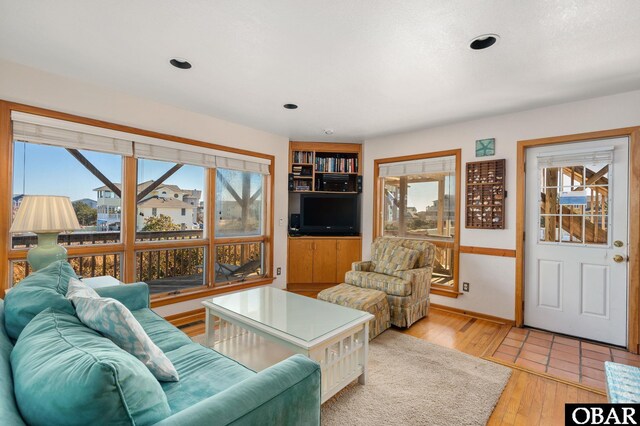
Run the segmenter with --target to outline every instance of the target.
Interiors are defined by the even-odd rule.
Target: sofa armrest
[[[159,426],[198,425],[254,425],[258,424],[281,425],[320,425],[320,400],[321,396],[320,368],[317,363],[301,355],[295,355],[223,391],[169,417],[156,424]]]
[[[372,262],[370,261],[360,261],[358,262],[354,262],[353,261],[351,270],[356,271],[358,271],[371,272],[372,268]]]
[[[98,294],[102,297],[107,297],[115,299],[119,301],[127,307],[131,311],[145,308],[149,308],[149,291],[147,283],[141,283],[128,284],[105,287],[95,289]]]
[[[431,286],[432,274],[433,268],[417,268],[408,270],[394,272],[393,275],[399,277],[412,283],[412,295],[419,299],[428,299]]]

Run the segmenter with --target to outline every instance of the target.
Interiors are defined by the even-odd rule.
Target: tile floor
[[[640,356],[636,355],[615,347],[611,347],[582,340],[530,329],[512,328],[492,356],[498,359],[519,365],[527,369],[547,374],[595,388],[605,390],[604,361],[611,361],[640,367]]]

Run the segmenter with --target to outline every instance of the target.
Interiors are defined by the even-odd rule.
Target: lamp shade
[[[43,233],[57,233],[68,231],[76,230],[81,228],[69,197],[61,196],[24,196],[17,212],[10,230],[11,233],[22,233],[26,232]]]

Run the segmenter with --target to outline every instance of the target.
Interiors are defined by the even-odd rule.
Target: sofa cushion
[[[25,327],[11,355],[15,396],[23,418],[31,425],[75,425],[104,424],[107,418],[112,425],[147,425],[155,423],[169,416],[170,410],[166,397],[159,383],[141,362],[95,331],[85,326],[74,315],[48,309],[39,314]]]
[[[92,289],[77,279],[70,279],[67,296],[73,303],[76,310],[76,314],[83,324],[97,331],[111,340],[117,345],[140,360],[158,380],[169,381],[178,381],[178,374],[173,365],[160,349],[155,345],[129,310],[120,302],[111,298],[102,298]]]
[[[256,374],[256,373],[233,360],[224,356],[213,350],[192,342],[166,354],[176,367],[181,378],[179,382],[162,382],[162,387],[166,394],[172,413],[178,412],[195,404],[200,401],[216,394]]]
[[[185,334],[150,309],[146,308],[132,311],[132,313],[146,332],[149,337],[165,354],[182,346],[191,344],[192,340]]]
[[[379,258],[373,263],[373,271],[378,273],[390,275],[398,271],[413,269],[419,256],[419,252],[416,250],[406,248],[399,245],[387,245]]]
[[[411,294],[412,290],[411,282],[398,277],[373,272],[357,271],[348,271],[345,276],[346,283],[359,287],[373,289],[382,291],[389,295],[403,296],[407,296]]]
[[[2,378],[0,381],[0,425],[24,425],[15,401],[11,368],[10,361],[10,356],[13,346],[9,337],[5,332],[4,321],[4,302],[0,299],[0,377]]]
[[[69,280],[77,277],[71,266],[66,261],[56,261],[44,268],[27,276],[5,296],[5,314],[6,330],[10,338],[17,339],[24,328],[37,314],[50,307],[56,310],[72,314],[76,313],[70,301],[65,297]]]

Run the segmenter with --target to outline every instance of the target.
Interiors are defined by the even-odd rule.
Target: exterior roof
[[[170,189],[175,192],[190,193],[197,191],[198,190],[184,190],[180,188],[176,185],[168,184],[160,184],[156,190],[160,190],[164,188]],[[138,184],[138,191],[142,191],[155,182],[154,180],[149,180]],[[95,191],[99,191],[110,190],[110,188],[105,185],[101,186],[92,190]],[[121,183],[113,183],[117,188],[122,189]]]
[[[138,205],[140,207],[155,208],[171,208],[178,209],[178,208],[193,209],[197,207],[177,199],[169,198],[152,197],[139,202]]]

